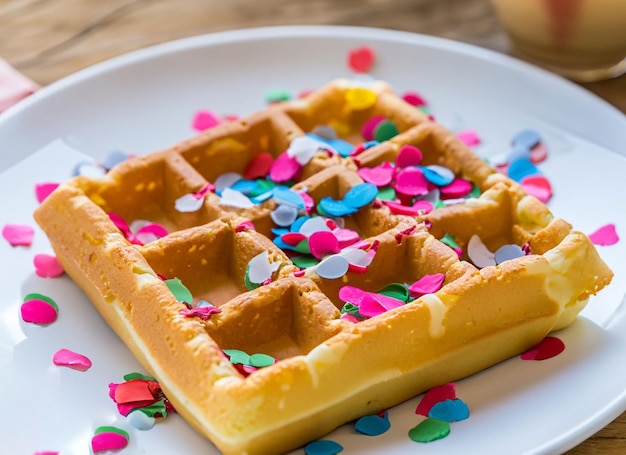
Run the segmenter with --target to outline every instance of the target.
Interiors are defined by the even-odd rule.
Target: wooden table
[[[313,24],[370,26],[415,32],[443,37],[473,44],[505,53],[509,52],[507,39],[487,0],[212,0],[0,0],[0,55],[21,72],[42,86],[95,63],[146,46],[183,37],[231,29],[276,25]],[[610,454],[626,454],[626,412],[605,428],[568,453],[574,455],[595,453]],[[582,85],[626,113],[626,75],[613,80]]]

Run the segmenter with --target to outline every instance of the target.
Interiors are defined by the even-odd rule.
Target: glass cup
[[[509,37],[514,52],[522,58],[578,82],[588,82],[616,77],[626,73],[626,0],[491,0],[494,7]]]

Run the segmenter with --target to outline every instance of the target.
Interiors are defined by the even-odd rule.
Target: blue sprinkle
[[[258,184],[256,180],[252,180],[240,179],[234,183],[231,187],[231,189],[239,191],[242,193],[247,195],[253,191],[258,188]]]
[[[525,146],[519,144],[514,146],[512,150],[509,153],[506,158],[506,162],[511,163],[518,160],[523,159],[530,159],[531,155],[530,149]]]
[[[370,148],[379,144],[381,142],[374,140],[369,140],[371,141],[364,142],[362,145],[362,146],[366,151],[369,147]]]
[[[530,129],[525,129],[516,134],[512,139],[512,143],[513,147],[521,146],[529,150],[538,145],[541,141],[540,135],[534,130]]]
[[[433,405],[428,415],[428,417],[448,422],[454,422],[464,420],[469,418],[469,409],[466,403],[459,399],[447,399]]]
[[[318,211],[322,211],[323,213],[333,217],[340,217],[349,215],[354,213],[358,210],[352,206],[347,205],[344,201],[337,201],[330,197],[325,197],[320,200],[318,207]]]
[[[443,175],[428,167],[424,166],[420,166],[419,169],[422,170],[424,176],[427,181],[439,187],[445,186],[451,183],[454,179],[454,175],[448,176]]]
[[[310,455],[335,455],[343,451],[343,447],[338,443],[334,441],[328,440],[318,440],[312,442],[308,444],[304,447],[305,454]]]
[[[283,228],[271,228],[271,233],[276,236],[280,236],[289,232],[290,232],[289,229]]]
[[[523,249],[519,246],[515,244],[507,244],[497,249],[495,253],[495,260],[497,265],[505,261],[513,259],[520,257],[525,256]]]
[[[508,175],[513,181],[520,182],[524,177],[532,175],[536,175],[540,174],[538,168],[528,159],[520,159],[510,163],[508,170]]]
[[[293,224],[292,224],[290,228],[291,232],[299,232],[303,224],[311,218],[310,216],[306,215],[307,216],[302,216],[295,220]]]
[[[256,196],[250,198],[251,201],[256,204],[260,204],[265,201],[273,197],[274,191],[273,189],[266,192]]]
[[[290,245],[286,243],[279,237],[275,237],[273,240],[274,245],[283,250],[290,250],[295,251],[295,247]]]
[[[355,430],[366,435],[371,436],[377,436],[382,434],[389,430],[390,424],[388,417],[388,412],[386,412],[383,417],[376,415],[364,416],[357,420],[355,424]]]
[[[307,137],[308,136],[321,143],[329,146],[340,155],[343,157],[346,157],[350,155],[354,148],[354,145],[344,140],[340,139],[328,139],[313,133],[307,133]]]
[[[372,202],[378,194],[378,188],[374,185],[370,183],[362,183],[352,187],[346,194],[343,200],[343,204],[349,207],[356,208],[362,207]]]
[[[276,202],[280,204],[284,203],[301,209],[305,209],[305,202],[301,195],[293,190],[280,188],[275,188],[273,196]]]

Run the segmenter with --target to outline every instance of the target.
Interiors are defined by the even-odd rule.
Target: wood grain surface
[[[170,40],[219,31],[263,26],[308,24],[369,26],[408,31],[448,38],[480,46],[504,53],[510,53],[507,37],[497,19],[488,0],[108,0],[0,0],[0,56],[38,84],[43,86],[96,63],[130,51]],[[604,454],[626,454],[626,414],[622,414],[606,427],[567,453],[571,455]],[[582,85],[626,113],[626,75],[616,79]],[[533,431],[528,427],[519,431]],[[516,453],[513,446],[510,453]]]

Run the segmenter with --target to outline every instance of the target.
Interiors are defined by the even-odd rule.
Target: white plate
[[[506,152],[512,135],[525,127],[540,131],[551,155],[541,167],[555,188],[551,209],[588,234],[604,224],[615,223],[621,234],[625,216],[619,206],[626,196],[622,180],[625,172],[626,117],[583,89],[558,77],[502,55],[450,41],[401,32],[345,27],[281,27],[228,32],[173,42],[113,59],[52,84],[0,116],[0,192],[0,223],[33,223],[31,215],[36,203],[33,193],[35,183],[67,179],[75,163],[87,155],[100,158],[114,148],[141,154],[163,148],[193,134],[190,124],[194,111],[205,107],[224,114],[246,114],[264,106],[266,90],[281,87],[294,93],[319,86],[336,77],[351,76],[345,61],[349,49],[368,43],[378,53],[373,76],[390,81],[397,91],[417,90],[427,98],[436,117],[452,129],[478,129],[484,142],[476,152],[486,155]],[[40,230],[31,248],[10,247],[3,239],[0,243],[0,389],[2,393],[2,444],[9,453],[33,453],[38,450],[60,450],[64,454],[89,453],[89,440],[97,425],[114,424],[129,429],[132,441],[125,453],[216,454],[213,446],[194,433],[179,416],[171,416],[146,433],[130,428],[107,397],[107,383],[120,381],[123,375],[140,367],[68,278],[44,279],[34,276],[32,255],[51,250]],[[391,430],[378,438],[357,435],[348,424],[329,436],[344,445],[347,453],[538,453],[561,452],[586,439],[626,409],[626,387],[621,370],[626,361],[626,324],[622,302],[626,289],[625,268],[626,242],[599,249],[616,274],[613,284],[590,302],[579,321],[558,335],[568,345],[564,353],[543,363],[513,359],[458,383],[458,396],[470,406],[470,419],[452,424],[451,434],[443,440],[420,446],[409,439],[406,432],[417,424],[416,398],[390,411]],[[22,297],[31,290],[53,296],[61,307],[59,320],[46,328],[23,323],[18,315]],[[51,356],[59,348],[73,349],[90,357],[95,365],[85,373],[53,366]]]

